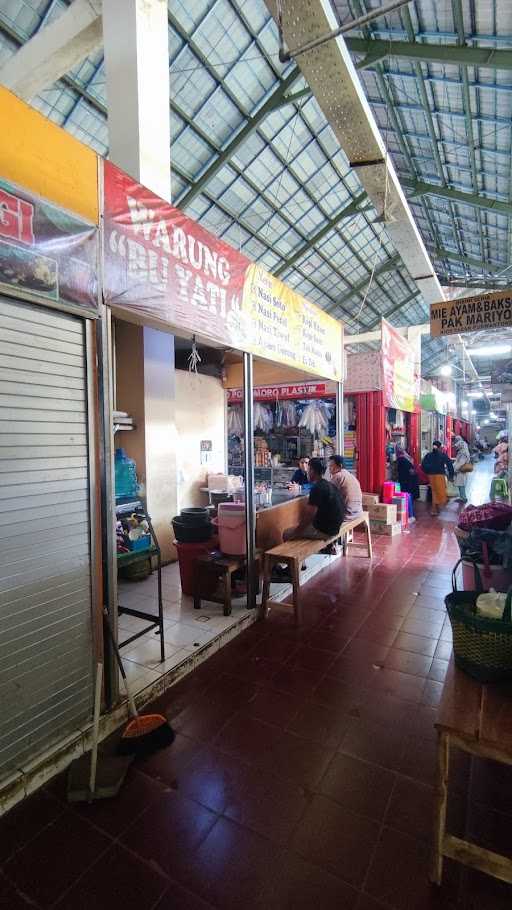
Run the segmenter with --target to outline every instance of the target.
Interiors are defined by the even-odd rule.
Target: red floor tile
[[[304,703],[287,727],[289,731],[300,737],[334,749],[339,746],[347,730],[349,717],[337,709],[311,701]]]
[[[390,770],[401,770],[407,738],[405,732],[399,727],[388,727],[361,720],[351,719],[349,727],[340,747],[342,753],[367,762],[379,765]]]
[[[188,764],[194,755],[200,751],[202,744],[177,732],[172,747],[158,751],[152,755],[137,761],[137,770],[147,775],[163,782],[171,787],[176,787],[181,772]]]
[[[435,652],[438,646],[438,642],[437,638],[414,635],[409,633],[400,632],[397,637],[394,643],[394,647],[431,657],[440,656]]]
[[[42,789],[31,798],[23,801],[12,811],[0,819],[0,863],[4,862],[16,851],[27,844],[60,815],[65,811],[65,805],[52,793]]]
[[[397,648],[392,648],[386,658],[385,663],[386,668],[393,669],[410,675],[427,677],[431,667],[432,659],[426,656]]]
[[[316,796],[298,826],[291,843],[292,848],[308,861],[318,865],[356,887],[361,885],[367,870],[374,847],[377,841],[379,829],[378,823],[353,813],[323,796]]]
[[[247,705],[247,712],[253,717],[284,729],[290,723],[297,713],[302,703],[302,699],[296,696],[291,696],[287,693],[281,692],[274,689],[270,686],[263,686],[258,689],[254,697]]]
[[[156,805],[148,809],[123,835],[121,839],[122,844],[138,856],[151,863],[152,867],[172,877],[181,880],[187,875],[187,871],[195,853],[216,823],[218,816],[194,801],[169,790]]]
[[[0,822],[0,859],[12,881],[0,875],[0,905],[8,910],[102,909],[177,910],[401,910],[510,910],[512,888],[448,862],[442,889],[427,884],[436,766],[436,708],[451,651],[451,629],[442,604],[458,549],[451,539],[451,523],[420,516],[418,521],[409,535],[394,541],[376,540],[374,564],[352,557],[326,571],[304,588],[305,625],[296,629],[290,609],[276,606],[267,622],[253,625],[158,700],[159,709],[171,716],[178,733],[174,745],[136,763],[116,802],[70,807],[65,802],[65,774]],[[489,848],[511,850],[512,769],[474,759],[454,750],[449,785],[448,831],[459,834],[465,830]],[[51,866],[48,857],[66,857]]]
[[[275,886],[275,897],[277,910],[310,910],[315,907],[324,910],[354,910],[358,896],[357,891],[339,878],[322,868],[304,860],[304,858],[290,852],[284,858]]]
[[[139,859],[119,844],[115,844],[85,873],[56,905],[54,910],[111,910],[118,907],[124,910],[152,910],[158,900],[168,888],[168,880],[154,868]]]
[[[224,910],[278,910],[274,889],[283,865],[282,854],[272,842],[222,817],[215,825],[194,855],[184,885],[208,902]]]
[[[169,886],[167,891],[154,909],[155,910],[214,910],[211,904],[207,903],[201,898],[182,886],[176,882],[172,882]]]
[[[4,872],[16,887],[43,908],[50,907],[100,856],[111,844],[111,839],[69,809],[40,832],[38,836],[13,856],[4,867]]]
[[[318,787],[319,791],[324,795],[355,813],[376,820],[382,820],[390,799],[395,783],[395,774],[375,765],[341,754],[334,756],[327,770]]]
[[[167,790],[167,785],[139,772],[132,766],[129,771],[122,790],[123,798],[108,799],[95,801],[90,805],[86,802],[74,804],[72,810],[114,838],[119,837],[133,822],[140,814],[160,800]]]
[[[373,898],[396,910],[431,910],[435,907],[447,910],[454,907],[457,898],[459,879],[459,869],[450,869],[448,864],[441,889],[435,889],[429,882],[430,845],[385,827],[381,833],[363,889]]]

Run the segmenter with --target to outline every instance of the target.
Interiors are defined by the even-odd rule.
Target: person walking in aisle
[[[456,456],[453,464],[453,468],[455,473],[455,485],[458,487],[460,500],[464,503],[467,503],[466,491],[465,487],[467,475],[472,469],[472,464],[468,445],[462,437],[457,435],[453,440]],[[465,468],[466,465],[471,465],[469,469]]]
[[[442,443],[437,440],[432,443],[432,451],[427,453],[424,457],[421,464],[423,470],[428,477],[432,492],[432,506],[431,515],[435,516],[439,514],[439,509],[444,507],[448,500],[446,484],[446,475],[453,482],[454,472],[452,462],[442,450]]]

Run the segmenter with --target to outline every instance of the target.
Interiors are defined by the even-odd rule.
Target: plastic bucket
[[[506,569],[499,565],[490,565],[487,567],[483,564],[478,564],[484,590],[487,592],[491,588],[499,592],[507,592],[512,585],[512,569]],[[463,589],[466,591],[473,591],[477,589],[476,580],[474,576],[474,567],[472,563],[463,561],[462,566]]]
[[[179,567],[182,592],[186,595],[193,596],[194,592],[196,573],[196,559],[204,554],[212,551],[212,541],[200,543],[175,543],[178,556]]]
[[[246,554],[245,511],[245,504],[241,503],[220,503],[218,509],[218,519],[219,545],[220,549],[224,554],[234,556],[241,556]]]

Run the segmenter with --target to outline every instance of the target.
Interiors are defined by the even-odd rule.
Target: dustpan
[[[100,661],[97,666],[94,706],[92,749],[90,753],[86,753],[71,763],[68,773],[67,786],[67,798],[69,802],[91,802],[95,800],[116,797],[124,781],[129,767],[133,760],[133,756],[120,756],[102,755],[98,757],[99,725],[102,687],[103,665]]]

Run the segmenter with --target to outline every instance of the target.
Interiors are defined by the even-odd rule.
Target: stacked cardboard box
[[[368,504],[368,510],[370,518],[370,526],[373,533],[380,534],[393,537],[401,533],[401,524],[397,514],[397,506],[393,504],[378,503]]]
[[[366,511],[371,505],[379,504],[379,497],[377,494],[373,494],[363,493],[362,496],[362,501],[363,507]]]

